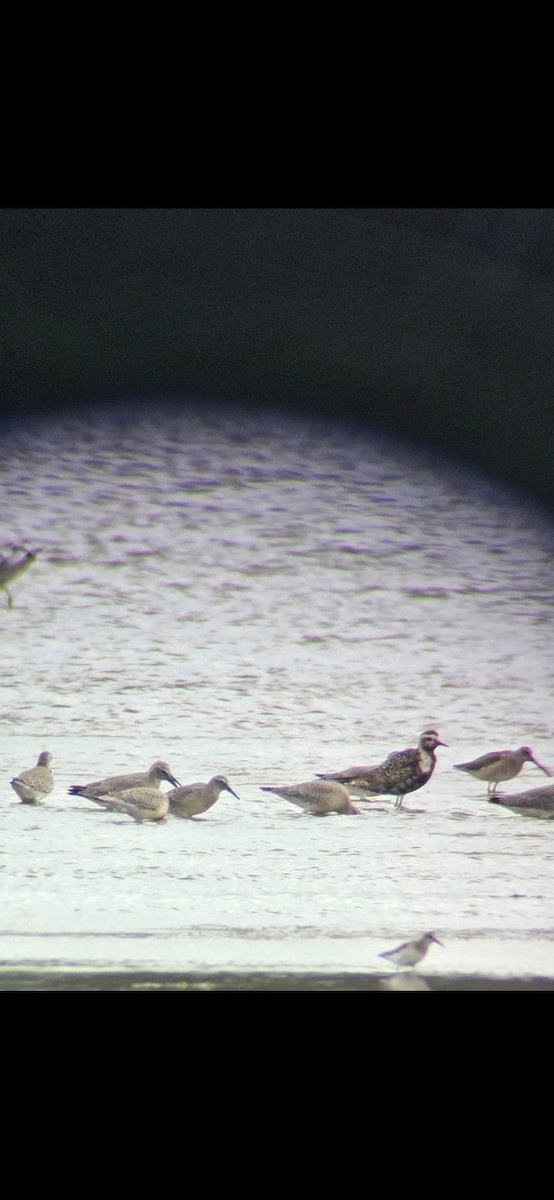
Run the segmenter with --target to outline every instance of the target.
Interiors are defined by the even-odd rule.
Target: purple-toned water
[[[294,419],[270,410],[256,413],[191,403],[179,413],[172,407],[96,409],[87,417],[3,421],[0,431],[1,544],[16,541],[44,547],[35,564],[13,585],[11,610],[0,591],[0,626],[4,702],[1,715],[0,968],[14,970],[142,971],[389,973],[378,952],[432,928],[445,946],[432,948],[425,962],[426,975],[554,978],[554,822],[524,819],[487,803],[484,786],[453,770],[453,764],[493,749],[528,745],[554,770],[552,722],[553,530],[547,513],[501,486],[439,456],[336,421]],[[409,747],[430,724],[447,743],[429,785],[406,799],[407,812],[395,812],[392,799],[361,807],[360,817],[309,817],[259,786],[310,780],[316,772],[381,761],[391,750]],[[241,801],[225,793],[203,819],[140,825],[66,794],[70,784],[147,767],[161,756],[183,784],[224,772]],[[8,780],[34,763],[43,748],[52,751],[56,788],[42,807],[21,806]],[[506,792],[546,784],[546,777],[528,765]]]

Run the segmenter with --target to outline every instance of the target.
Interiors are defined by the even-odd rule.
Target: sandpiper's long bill
[[[527,746],[523,746],[516,750],[506,750],[489,752],[471,761],[454,765],[454,769],[461,771],[480,781],[488,783],[487,794],[496,791],[498,783],[507,781],[518,775],[526,762],[531,762],[548,776],[553,773],[537,760],[531,748]]]

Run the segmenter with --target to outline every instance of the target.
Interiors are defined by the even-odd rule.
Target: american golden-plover
[[[439,737],[437,730],[426,730],[421,734],[417,747],[393,752],[381,764],[373,766],[354,767],[332,773],[318,774],[319,779],[342,783],[348,790],[350,794],[360,798],[369,798],[374,796],[390,794],[396,796],[395,808],[400,808],[405,795],[419,789],[429,781],[436,765],[436,758],[434,752],[437,746],[447,746]]]

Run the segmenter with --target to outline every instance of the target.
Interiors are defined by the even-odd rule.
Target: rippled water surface
[[[497,484],[437,457],[433,448],[405,446],[352,425],[191,403],[179,412],[172,407],[97,409],[85,417],[6,421],[0,426],[1,542],[43,547],[36,563],[12,586],[13,608],[0,593],[4,705],[1,717],[0,966],[177,971],[388,971],[378,953],[431,928],[445,944],[427,955],[425,973],[554,976],[554,822],[522,818],[487,803],[484,787],[451,767],[488,750],[530,744],[542,762],[554,769],[552,717],[553,531],[547,513]],[[391,750],[409,747],[430,724],[446,743],[430,783],[406,800],[407,811],[395,812],[391,798],[361,806],[361,816],[317,819],[260,790],[260,785],[309,781],[316,772],[381,761]],[[183,784],[224,772],[241,800],[224,793],[204,818],[141,825],[67,795],[68,785],[147,766],[161,756]],[[8,781],[50,751],[57,785],[43,806],[20,805]],[[529,764],[505,791],[541,785],[547,779]]]

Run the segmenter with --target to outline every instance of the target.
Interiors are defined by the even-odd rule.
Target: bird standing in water
[[[164,819],[167,815],[169,807],[169,797],[168,792],[155,787],[136,787],[122,790],[111,794],[103,793],[98,796],[98,801],[110,811],[121,812],[131,816],[136,822],[151,821],[156,822]]]
[[[19,797],[22,803],[34,804],[41,802],[54,788],[54,777],[50,767],[52,756],[47,750],[40,753],[36,767],[25,770],[11,780],[11,786]]]
[[[157,760],[148,771],[131,773],[110,777],[84,785],[72,785],[68,790],[68,794],[80,796],[91,800],[99,804],[104,804],[103,795],[111,794],[135,787],[142,788],[159,789],[161,781],[167,781],[176,787],[180,785],[171,772],[167,763]]]
[[[295,785],[288,785],[280,787],[262,787],[261,790],[271,792],[302,808],[306,812],[317,816],[327,815],[333,812],[344,814],[359,815],[359,810],[352,804],[348,790],[342,784],[323,780],[317,780]]]
[[[494,793],[499,782],[504,782],[513,778],[519,774],[526,762],[531,762],[547,775],[551,776],[551,771],[538,762],[531,748],[527,746],[521,746],[517,751],[505,750],[487,753],[469,762],[454,765],[454,769],[465,772],[474,778],[488,784],[487,794]]]
[[[395,808],[400,808],[405,795],[420,788],[429,781],[436,765],[435,749],[440,745],[447,746],[439,737],[437,730],[425,730],[420,736],[417,747],[391,753],[382,764],[375,766],[354,767],[334,773],[318,774],[319,779],[342,783],[348,790],[350,794],[363,799],[375,796],[388,794],[396,796]]]
[[[225,790],[236,798],[240,799],[230,786],[227,777],[222,775],[216,775],[206,783],[196,783],[180,786],[169,793],[169,810],[171,815],[181,818],[191,819],[205,812],[216,803],[222,790]]]
[[[494,793],[489,796],[489,802],[499,805],[521,815],[554,819],[554,783],[520,793],[506,794]]]
[[[6,591],[8,607],[12,607],[13,603],[13,599],[9,590],[8,585],[19,577],[25,571],[31,566],[40,550],[38,549],[31,551],[22,546],[13,546],[8,548],[10,552],[8,555],[0,553],[0,589]],[[23,551],[23,557],[18,559],[13,556],[19,551]]]
[[[380,954],[379,956],[385,958],[397,967],[415,967],[426,955],[430,946],[433,942],[439,945],[443,945],[433,932],[424,933],[420,938],[406,942],[391,950]]]

